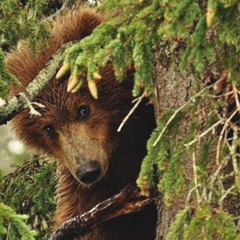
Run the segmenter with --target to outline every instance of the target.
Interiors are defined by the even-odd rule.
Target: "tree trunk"
[[[157,100],[155,103],[156,117],[157,119],[161,119],[167,111],[179,109],[185,104],[190,101],[197,89],[201,89],[205,88],[203,81],[192,74],[191,75],[187,75],[180,72],[177,58],[170,57],[166,48],[163,53],[159,51],[156,55],[155,77]],[[194,181],[194,170],[192,157],[186,149],[181,163],[184,168],[184,177],[188,187],[184,191],[181,196],[176,199],[169,205],[164,202],[164,193],[159,196],[156,201],[158,212],[157,235],[157,240],[165,239],[169,231],[171,225],[175,219],[178,212],[186,207],[187,202],[191,201],[192,206],[197,206],[197,201],[195,197],[191,197],[189,201],[189,183]],[[240,216],[240,198],[239,194],[228,196],[224,201],[224,209],[235,217]],[[219,136],[219,132],[212,134],[216,137],[211,137],[211,149],[207,158],[206,161],[212,162],[208,171],[210,177],[216,170],[215,162],[217,141]],[[211,111],[211,103],[208,98],[207,100],[201,98],[201,109],[206,109],[200,114],[199,125],[200,132],[206,129],[207,114]],[[189,132],[191,121],[191,117],[187,116],[181,124],[180,134],[176,135],[179,142],[183,140]],[[200,154],[200,149],[206,140],[202,140],[195,146],[196,160],[197,161]],[[230,159],[227,165],[222,169],[226,173],[232,172],[232,163]],[[227,178],[224,184],[225,190],[234,182],[233,178]],[[239,219],[237,225],[240,226]],[[170,135],[168,139],[172,139]]]
[[[164,115],[165,112],[170,109],[177,109],[186,103],[189,99],[191,95],[192,90],[197,81],[193,76],[186,76],[179,72],[176,62],[175,64],[166,54],[164,59],[157,55],[156,58],[155,76],[157,95],[157,100],[155,106],[157,119]],[[184,207],[185,200],[186,196],[183,195],[181,198],[176,199],[170,208],[165,205],[161,196],[157,199],[158,218],[157,240],[165,239],[168,232],[169,228],[175,217],[178,211]],[[192,177],[192,167],[190,162],[186,157],[184,161],[185,169],[185,175],[188,179]],[[182,137],[187,134],[187,128],[188,124],[186,121],[182,130]]]

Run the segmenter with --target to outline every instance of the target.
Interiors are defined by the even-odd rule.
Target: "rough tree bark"
[[[168,55],[167,50],[164,58],[160,57],[158,53],[156,55],[155,77],[157,97],[157,100],[155,104],[156,118],[160,118],[167,110],[172,109],[177,109],[186,103],[190,99],[192,87],[196,84],[197,80],[192,76],[185,76],[179,71],[177,63],[173,62]],[[186,196],[182,196],[181,198],[178,198],[170,208],[164,205],[161,195],[156,202],[158,211],[157,238],[157,240],[165,239],[168,232],[169,228],[175,217],[178,211],[183,208]],[[190,179],[192,175],[191,163],[185,158],[185,176]],[[182,129],[182,138],[187,132],[187,123],[185,123],[185,129]]]
[[[188,102],[189,102],[197,88],[201,89],[205,88],[204,78],[208,77],[207,74],[201,76],[202,78],[198,78],[192,74],[184,74],[179,70],[178,53],[174,58],[168,54],[167,46],[163,53],[162,46],[161,50],[156,53],[155,79],[157,100],[155,103],[156,119],[160,118],[170,109],[174,110],[178,109]],[[184,208],[189,191],[187,188],[184,193],[179,198],[175,199],[170,206],[166,206],[163,200],[163,196],[160,194],[156,201],[158,212],[157,235],[156,240],[165,240],[171,226],[178,212]],[[225,201],[225,209],[236,217],[236,216],[240,216],[240,195],[228,197]],[[184,178],[188,184],[193,178],[193,170],[192,159],[188,154],[184,154],[182,160],[182,164],[184,167]],[[181,134],[178,135],[179,140],[184,139],[187,135],[190,125],[191,119],[185,119],[183,124],[181,126]],[[212,148],[209,159],[206,161],[210,161],[212,155],[215,160],[218,133],[216,133],[216,139],[212,141]],[[208,100],[201,102],[202,107],[206,107],[206,112],[210,112]],[[208,70],[216,73],[217,63]],[[224,183],[227,185],[231,184],[234,180],[230,178]],[[225,171],[229,172],[229,167],[232,172],[231,163],[226,167]],[[196,153],[196,159],[200,156],[197,148]],[[214,163],[213,165],[213,169],[209,169],[209,173],[214,171]],[[205,119],[203,114],[202,119],[203,123]],[[239,227],[239,220],[238,225]]]

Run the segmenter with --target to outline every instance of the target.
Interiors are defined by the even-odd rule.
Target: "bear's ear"
[[[93,30],[97,26],[102,22],[102,18],[100,14],[97,14],[94,10],[90,9],[82,8],[78,6],[73,9],[67,11],[65,14],[58,17],[56,19],[53,23],[53,27],[50,30],[50,36],[48,40],[48,47],[42,51],[39,55],[35,57],[31,54],[31,51],[28,47],[28,43],[20,42],[17,48],[6,56],[6,65],[9,71],[22,83],[22,87],[19,89],[13,87],[12,91],[12,95],[24,90],[29,83],[34,80],[38,73],[45,67],[47,63],[60,47],[65,43],[72,41],[80,40],[85,37],[91,34]]]
[[[75,40],[80,40],[85,37],[91,34],[94,28],[95,28],[102,22],[102,18],[99,13],[98,15],[93,9],[86,8],[80,9],[76,7],[77,8],[73,9],[67,13],[62,16],[59,16],[56,20],[54,27],[52,30],[52,34],[53,42],[60,38],[63,42],[64,43]]]

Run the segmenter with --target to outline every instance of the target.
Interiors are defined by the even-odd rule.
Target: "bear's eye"
[[[45,135],[50,136],[48,137],[53,137],[55,135],[55,131],[53,127],[50,125],[45,125],[43,128]]]
[[[83,119],[87,117],[90,113],[90,108],[87,106],[81,106],[80,108],[79,106],[78,113],[78,118]]]

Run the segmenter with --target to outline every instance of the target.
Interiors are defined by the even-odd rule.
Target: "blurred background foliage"
[[[48,239],[50,235],[52,216],[52,214],[55,208],[55,187],[56,183],[55,172],[55,164],[50,162],[43,158],[39,158],[38,156],[34,156],[33,158],[27,161],[18,167],[12,172],[0,178],[0,202],[5,205],[0,205],[0,211],[3,211],[7,206],[14,209],[14,213],[10,211],[6,214],[8,221],[3,222],[2,232],[0,228],[0,239],[25,239],[32,239],[34,235],[36,239]],[[20,220],[23,216],[27,216],[23,220],[26,220],[19,225],[16,223],[19,218],[20,213]],[[29,230],[28,226],[35,231]],[[5,217],[0,215],[0,224],[1,222],[1,217]],[[24,232],[21,228],[25,228]]]
[[[14,170],[14,166],[21,164],[26,158],[27,157],[26,152],[22,143],[15,138],[11,131],[9,126],[7,125],[5,126],[1,126],[0,129],[0,137],[1,135],[0,142],[0,167],[2,170],[3,174],[6,174]]]

